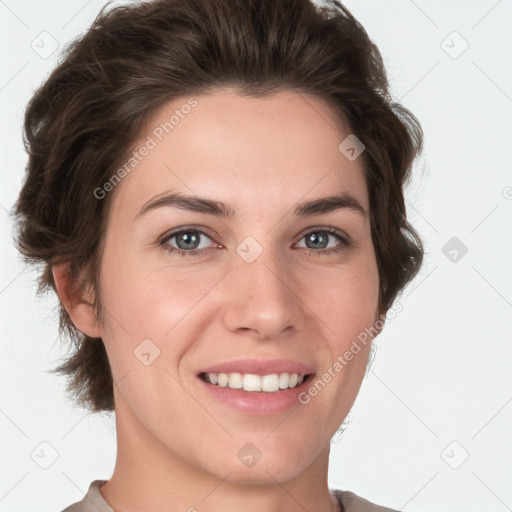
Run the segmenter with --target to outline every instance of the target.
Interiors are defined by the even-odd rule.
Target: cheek
[[[330,334],[340,341],[355,337],[365,328],[374,324],[377,319],[379,288],[379,280],[377,266],[374,258],[370,257],[366,260],[362,260],[356,264],[343,266],[321,273],[317,272],[305,282],[304,297],[312,309],[326,325]]]
[[[186,333],[191,333],[199,322],[196,312],[201,309],[203,297],[215,295],[210,290],[223,274],[222,269],[205,269],[171,268],[146,262],[142,259],[137,261],[126,257],[123,265],[110,264],[118,260],[113,253],[105,257],[104,273],[101,280],[102,294],[102,301],[106,311],[104,330],[106,336],[105,343],[111,345],[110,352],[119,365],[130,366],[133,362],[133,352],[143,340],[149,339],[161,350],[165,349],[165,358],[176,358],[186,349],[187,341]]]
[[[105,308],[104,321],[104,340],[114,380],[118,384],[117,391],[131,410],[147,416],[149,423],[158,424],[162,419],[162,407],[153,406],[163,396],[173,396],[178,409],[186,406],[180,402],[180,387],[167,373],[175,374],[175,365],[187,348],[188,337],[180,335],[181,329],[186,322],[188,313],[197,299],[194,290],[183,286],[183,280],[175,280],[173,276],[140,264],[131,266],[126,261],[124,265],[105,265],[105,273],[102,279],[102,301]]]

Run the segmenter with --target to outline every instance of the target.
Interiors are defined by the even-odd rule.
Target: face
[[[360,349],[349,358],[344,356],[358,336],[377,321],[379,281],[370,228],[368,195],[361,158],[351,161],[337,149],[346,136],[322,100],[285,90],[259,99],[243,97],[232,90],[219,91],[196,97],[194,108],[181,108],[189,98],[173,101],[156,112],[136,148],[148,142],[149,151],[115,189],[108,222],[100,280],[104,311],[101,331],[113,372],[117,424],[134,449],[150,452],[173,464],[178,460],[206,474],[233,481],[284,481],[305,471],[329,447],[329,441],[350,410],[365,372],[370,344],[358,343]],[[280,374],[285,371],[310,374],[299,387],[272,392],[231,389],[239,381],[235,375],[226,388],[206,382],[199,374],[211,368],[223,373]],[[170,193],[217,202],[215,207],[191,208],[192,202],[170,202]],[[177,108],[183,114],[168,133],[161,129]],[[343,197],[344,201],[321,203],[315,208],[300,205],[332,196]],[[242,386],[258,381],[241,375]],[[268,377],[265,385],[275,383],[275,377]]]

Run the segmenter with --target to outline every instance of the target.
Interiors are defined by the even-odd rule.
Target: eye
[[[163,239],[159,244],[163,247],[170,253],[175,252],[183,256],[197,255],[203,253],[210,248],[204,239],[212,240],[204,231],[197,229],[187,228],[170,234]],[[174,244],[170,243],[175,239]]]
[[[322,254],[338,253],[352,246],[352,241],[350,237],[334,228],[326,227],[321,228],[315,228],[315,230],[309,232],[301,238],[301,240],[305,239],[306,248],[314,249],[308,252],[311,254],[316,253],[319,257]],[[338,241],[337,245],[335,242],[336,238]]]

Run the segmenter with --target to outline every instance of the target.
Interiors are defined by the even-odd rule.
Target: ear
[[[52,272],[58,295],[61,302],[78,330],[91,337],[101,337],[101,330],[94,316],[93,301],[94,295],[89,291],[82,288],[79,283],[72,279],[69,272],[70,263],[60,263],[52,266]]]

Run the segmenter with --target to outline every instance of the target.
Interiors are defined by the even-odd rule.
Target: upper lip
[[[313,369],[306,364],[289,359],[246,359],[239,359],[222,362],[205,368],[199,371],[199,373],[236,373],[262,375],[286,373],[307,374],[313,373]]]

